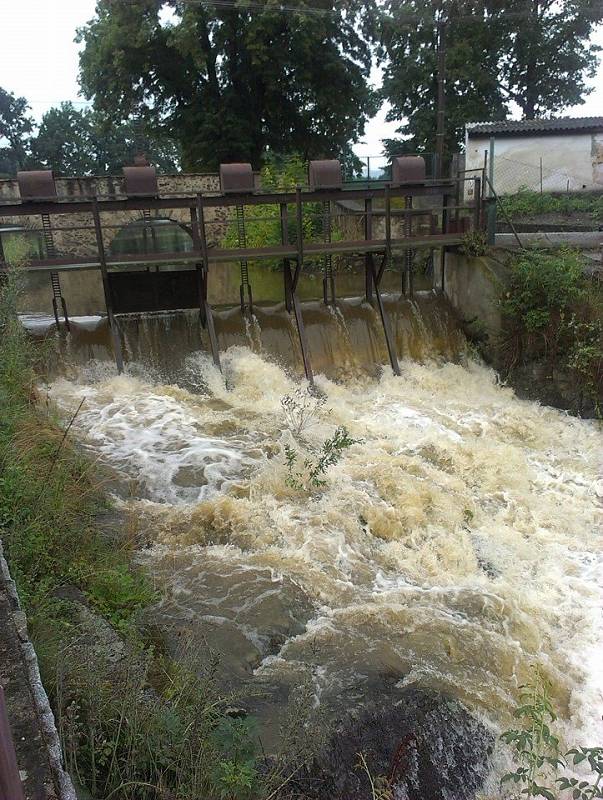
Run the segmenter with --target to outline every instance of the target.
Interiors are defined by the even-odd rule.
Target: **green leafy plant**
[[[480,257],[484,255],[488,252],[488,242],[486,233],[479,230],[466,232],[463,236],[463,240],[459,248],[461,252],[471,257]]]
[[[520,687],[520,704],[513,714],[521,723],[521,727],[505,731],[501,736],[502,740],[512,747],[517,768],[503,777],[502,782],[512,781],[523,786],[520,794],[530,797],[542,797],[548,800],[556,800],[555,795],[551,789],[542,783],[548,779],[547,767],[557,768],[562,762],[559,756],[559,740],[551,731],[550,724],[557,719],[550,700],[549,684],[540,670],[535,669],[533,682]]]
[[[258,777],[257,764],[258,749],[257,744],[256,722],[253,718],[247,717],[241,719],[226,717],[218,725],[212,735],[212,739],[222,757],[213,773],[213,780],[221,798],[245,798],[251,796]]]
[[[339,426],[332,437],[325,440],[319,448],[308,448],[311,455],[304,455],[289,445],[285,445],[285,455],[288,474],[285,483],[291,488],[301,491],[324,487],[327,483],[324,477],[328,469],[340,461],[345,450],[361,441],[351,437],[345,426]],[[298,469],[300,462],[302,468]]]
[[[542,193],[530,190],[522,186],[516,194],[501,197],[501,201],[507,214],[514,218],[528,218],[544,214],[554,213],[568,216],[575,213],[582,213],[589,214],[594,220],[603,217],[603,195],[590,193],[556,194],[548,192]]]
[[[570,789],[572,800],[594,800],[594,798],[603,798],[603,747],[587,748],[571,748],[566,754],[566,758],[570,759],[572,764],[576,766],[586,761],[596,778],[594,784],[587,780],[583,780],[573,777],[562,777],[557,779],[557,784],[561,790]]]
[[[538,250],[522,251],[511,261],[511,273],[508,288],[500,304],[505,321],[505,334],[501,343],[501,349],[508,373],[518,364],[530,360],[543,360],[550,368],[561,367],[571,372],[575,379],[581,398],[587,398],[598,408],[603,382],[603,299],[600,290],[585,277],[583,261],[579,252],[567,248],[552,252]]]
[[[571,800],[592,800],[603,797],[603,747],[592,748],[574,747],[564,753],[560,753],[560,741],[551,728],[557,719],[550,697],[550,684],[537,666],[533,671],[533,678],[529,683],[520,687],[520,705],[514,710],[514,716],[520,723],[519,727],[505,731],[501,736],[502,740],[511,747],[516,769],[503,776],[502,782],[514,782],[520,790],[520,795],[530,798],[542,797],[546,800],[559,800],[554,784],[561,791],[571,790]],[[595,782],[586,777],[580,778],[572,774],[559,776],[559,771],[581,764],[589,766]]]

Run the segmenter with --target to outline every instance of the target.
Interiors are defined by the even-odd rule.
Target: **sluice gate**
[[[333,306],[337,303],[333,256],[363,258],[365,277],[365,301],[377,309],[393,373],[399,374],[397,354],[384,307],[381,288],[383,276],[395,256],[404,259],[402,294],[413,297],[413,251],[423,248],[441,252],[461,244],[466,233],[485,229],[483,185],[481,178],[426,179],[424,159],[417,156],[399,156],[392,161],[392,181],[375,185],[344,182],[339,160],[310,161],[307,186],[278,191],[258,190],[251,164],[223,164],[220,169],[220,191],[212,192],[169,193],[160,191],[156,169],[143,160],[124,168],[122,195],[109,197],[100,195],[78,197],[58,195],[52,171],[19,172],[20,201],[0,202],[0,220],[8,219],[14,226],[22,220],[43,232],[43,252],[27,258],[27,271],[50,271],[55,318],[59,327],[59,309],[69,330],[68,299],[63,297],[58,273],[65,270],[100,270],[107,316],[118,371],[124,370],[118,323],[119,315],[198,309],[215,365],[220,367],[220,356],[208,291],[209,272],[231,262],[240,264],[240,311],[251,319],[254,303],[248,263],[281,264],[283,273],[283,297],[286,309],[294,317],[306,378],[312,383],[313,372],[298,292],[299,277],[309,261],[322,265],[323,303]],[[116,248],[114,216],[133,215],[131,223],[142,230],[143,248]],[[274,219],[280,241],[249,242],[248,229],[256,210],[263,220]],[[160,223],[169,223],[188,233],[188,247],[179,249],[162,240]],[[472,203],[461,205],[465,180],[474,183]],[[345,210],[346,236],[335,226]],[[6,266],[0,239],[0,271]],[[308,235],[308,220],[312,220],[313,235]],[[224,236],[225,227],[235,235]]]

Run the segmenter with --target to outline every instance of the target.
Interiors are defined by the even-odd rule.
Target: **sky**
[[[0,0],[0,30],[2,34],[2,46],[0,50],[0,86],[28,100],[34,117],[39,120],[45,111],[65,100],[86,105],[85,101],[80,97],[77,79],[79,46],[74,41],[76,29],[94,16],[95,0]],[[394,136],[397,123],[384,122],[387,108],[383,107],[373,120],[368,123],[363,141],[354,147],[358,157],[378,156],[382,153],[381,139]],[[596,78],[591,83],[596,88],[583,105],[565,109],[564,116],[603,115],[603,63]],[[597,43],[603,46],[603,28],[599,28],[595,37]],[[374,69],[372,77],[376,84],[379,80],[379,71]]]

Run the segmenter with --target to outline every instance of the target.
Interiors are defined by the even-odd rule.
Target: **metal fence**
[[[592,186],[592,175],[587,174],[587,169],[580,175],[580,168],[574,164],[566,165],[560,163],[561,159],[559,154],[544,153],[528,153],[523,157],[513,157],[501,154],[495,154],[493,166],[493,184],[498,194],[503,195],[514,194],[522,190],[528,190],[541,193],[548,192],[570,192],[583,191]]]

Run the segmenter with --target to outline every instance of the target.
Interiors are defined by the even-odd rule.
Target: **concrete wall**
[[[603,131],[598,133],[578,132],[540,135],[536,134],[495,137],[494,154],[494,187],[499,194],[515,193],[523,186],[535,191],[540,191],[540,159],[542,159],[542,187],[544,191],[603,191]],[[471,136],[466,139],[466,169],[479,169],[483,167],[485,150],[489,152],[490,140],[489,136]],[[472,190],[469,186],[468,191],[469,198]]]
[[[92,214],[79,214],[53,215],[52,222],[55,245],[59,253],[79,256],[96,254],[96,244]],[[122,177],[108,176],[106,177],[60,178],[56,180],[57,192],[59,196],[77,199],[97,195],[101,198],[113,198],[124,197]],[[198,192],[216,192],[220,189],[218,174],[178,174],[157,176],[160,194],[193,195]],[[101,214],[105,245],[110,248],[112,240],[125,225],[142,219],[142,211],[128,212],[106,212]],[[228,227],[229,211],[224,208],[206,209],[207,234],[209,242],[219,242]],[[34,230],[41,230],[41,219],[37,216],[13,217],[0,216],[0,226],[21,226]],[[0,200],[18,200],[20,196],[16,179],[0,180]],[[151,213],[190,226],[190,214],[188,209],[170,209]],[[77,231],[65,230],[74,226],[85,228]]]
[[[445,258],[445,271],[444,290],[463,323],[469,326],[470,330],[477,336],[486,336],[492,341],[502,330],[502,319],[499,307],[499,299],[506,282],[508,271],[505,263],[507,256],[503,251],[497,252],[495,249],[491,255],[480,257],[471,257],[455,252],[447,252]]]

